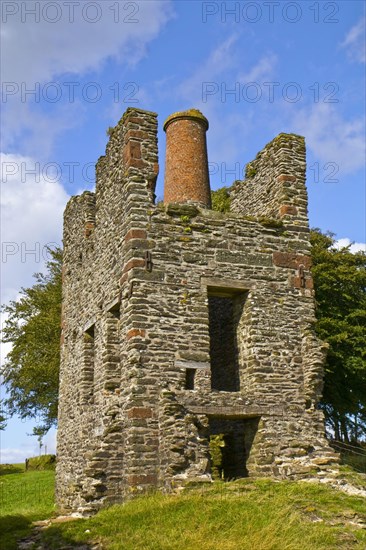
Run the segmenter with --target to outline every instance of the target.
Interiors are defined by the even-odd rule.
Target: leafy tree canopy
[[[228,189],[226,186],[217,190],[211,192],[212,209],[216,211],[224,212],[230,212],[230,207],[231,201]]]
[[[312,270],[315,286],[317,324],[316,330],[320,338],[330,344],[325,367],[325,382],[323,396],[323,406],[327,421],[334,431],[336,438],[348,442],[350,438],[356,441],[362,436],[366,435],[366,266],[366,256],[364,252],[351,253],[350,246],[337,249],[333,233],[324,234],[317,230],[312,230],[311,235],[313,266]]]
[[[39,418],[41,425],[35,429],[35,434],[39,435],[46,432],[57,420],[58,387],[60,352],[61,286],[62,252],[59,248],[55,250],[49,249],[50,258],[47,264],[47,274],[38,273],[34,275],[36,282],[31,288],[21,288],[20,299],[11,302],[1,308],[3,313],[7,316],[2,333],[2,342],[12,343],[12,348],[7,357],[1,372],[7,391],[7,396],[3,403],[9,416],[17,414],[22,418]],[[3,412],[3,427],[5,425]]]

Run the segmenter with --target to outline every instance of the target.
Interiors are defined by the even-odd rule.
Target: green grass
[[[276,482],[269,480],[244,479],[228,483],[218,481],[213,484],[188,488],[179,495],[164,495],[156,493],[105,509],[92,518],[65,523],[56,523],[42,531],[43,545],[50,550],[86,543],[100,542],[103,548],[110,550],[279,550],[342,550],[366,548],[366,530],[359,528],[349,522],[360,520],[366,521],[366,509],[365,500],[359,497],[352,497],[323,485],[303,482]],[[0,549],[9,550],[17,548],[15,541],[30,533],[32,521],[48,518],[54,514],[53,495],[54,471],[25,471],[20,465],[2,467],[0,480],[1,486]],[[362,487],[366,480],[347,467],[342,470],[342,478]]]
[[[351,497],[327,487],[303,482],[276,482],[265,480],[252,481],[248,479],[230,483],[216,482],[213,486],[202,489],[190,489],[182,494],[165,496],[158,493],[105,509],[92,518],[70,523],[54,525],[44,532],[47,548],[56,549],[68,544],[97,541],[102,543],[102,547],[111,550],[253,550],[326,550],[358,548],[364,549],[366,545],[366,531],[349,525],[348,521],[366,514],[364,498]]]
[[[0,468],[0,548],[6,550],[17,549],[16,540],[25,536],[30,532],[32,522],[50,517],[54,511],[54,471],[24,471],[24,465],[18,464],[14,465],[2,465]]]

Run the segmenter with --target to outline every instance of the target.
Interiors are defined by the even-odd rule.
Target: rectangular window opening
[[[102,377],[104,390],[113,392],[119,388],[121,383],[121,368],[120,345],[120,303],[118,302],[107,310],[104,326],[104,339],[105,343],[108,348],[108,354],[103,354],[102,358],[103,372]]]
[[[84,402],[90,402],[93,400],[94,386],[94,371],[95,349],[95,325],[93,324],[85,330],[83,338],[83,347],[84,345],[83,354],[83,366],[81,376],[81,384],[82,398]]]
[[[240,347],[240,330],[239,326],[243,313],[244,305],[248,292],[239,292],[226,288],[218,289],[216,288],[212,290],[208,289],[209,319],[210,349],[211,373],[211,389],[217,391],[222,391],[235,392],[240,391],[239,363]]]
[[[120,320],[120,309],[121,305],[120,301],[120,297],[119,296],[113,300],[106,305],[105,307],[105,311],[111,314],[114,319]]]
[[[196,369],[188,368],[187,367],[186,372],[185,389],[190,390],[194,390],[194,386]]]

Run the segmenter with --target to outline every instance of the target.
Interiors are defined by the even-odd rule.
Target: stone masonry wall
[[[305,185],[306,152],[304,138],[294,134],[285,134],[281,133],[257,154],[256,159],[246,165],[245,180],[235,182],[231,193],[232,201],[231,210],[248,216],[265,217],[284,220],[288,224],[308,226],[307,209],[307,193]]]
[[[63,303],[57,479],[57,497],[60,508],[90,513],[109,503],[121,501],[154,486],[168,490],[191,479],[210,481],[209,435],[234,419],[232,434],[245,430],[246,470],[249,475],[306,476],[315,468],[321,474],[338,461],[325,440],[322,412],[317,408],[322,386],[324,347],[313,334],[314,302],[310,269],[310,247],[306,217],[303,142],[300,138],[279,136],[279,148],[270,143],[258,164],[257,189],[252,195],[252,211],[248,214],[245,185],[236,182],[233,193],[233,211],[223,214],[191,204],[154,205],[154,189],[158,171],[156,114],[129,108],[113,131],[105,156],[98,161],[96,190],[71,199],[65,211]],[[220,309],[216,297],[231,296],[233,316],[232,337],[235,342],[238,383],[225,392],[211,386],[210,325],[209,304]],[[282,216],[283,225],[260,220],[260,216],[279,218],[278,207],[284,204],[298,209]],[[267,184],[271,205],[260,205]],[[281,193],[285,187],[289,189],[287,204]],[[193,389],[187,388],[187,377],[192,375]],[[228,361],[222,360],[219,367],[225,369]]]
[[[134,335],[128,331],[131,320],[129,313],[121,305],[121,281],[135,265],[134,252],[138,237],[145,232],[140,227],[140,211],[146,212],[147,205],[151,205],[158,170],[156,132],[156,114],[144,112],[142,118],[139,110],[128,110],[114,130],[107,147],[106,156],[99,159],[96,169],[97,177],[96,194],[88,193],[71,199],[65,211],[64,238],[63,325],[61,356],[60,400],[58,447],[59,453],[57,493],[63,507],[94,509],[92,502],[100,500],[115,501],[123,492],[126,481],[123,471],[127,458],[124,452],[126,432],[125,425],[133,422],[120,409],[128,405],[131,370],[126,362],[134,360],[129,339]],[[91,330],[94,335],[91,342]]]

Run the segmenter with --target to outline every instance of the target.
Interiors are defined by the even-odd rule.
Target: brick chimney
[[[163,125],[166,133],[166,153],[165,170],[164,203],[174,202],[179,203],[194,202],[206,208],[211,208],[211,201],[207,154],[206,133],[209,125],[205,116],[199,110],[192,109],[175,113],[169,116]]]

